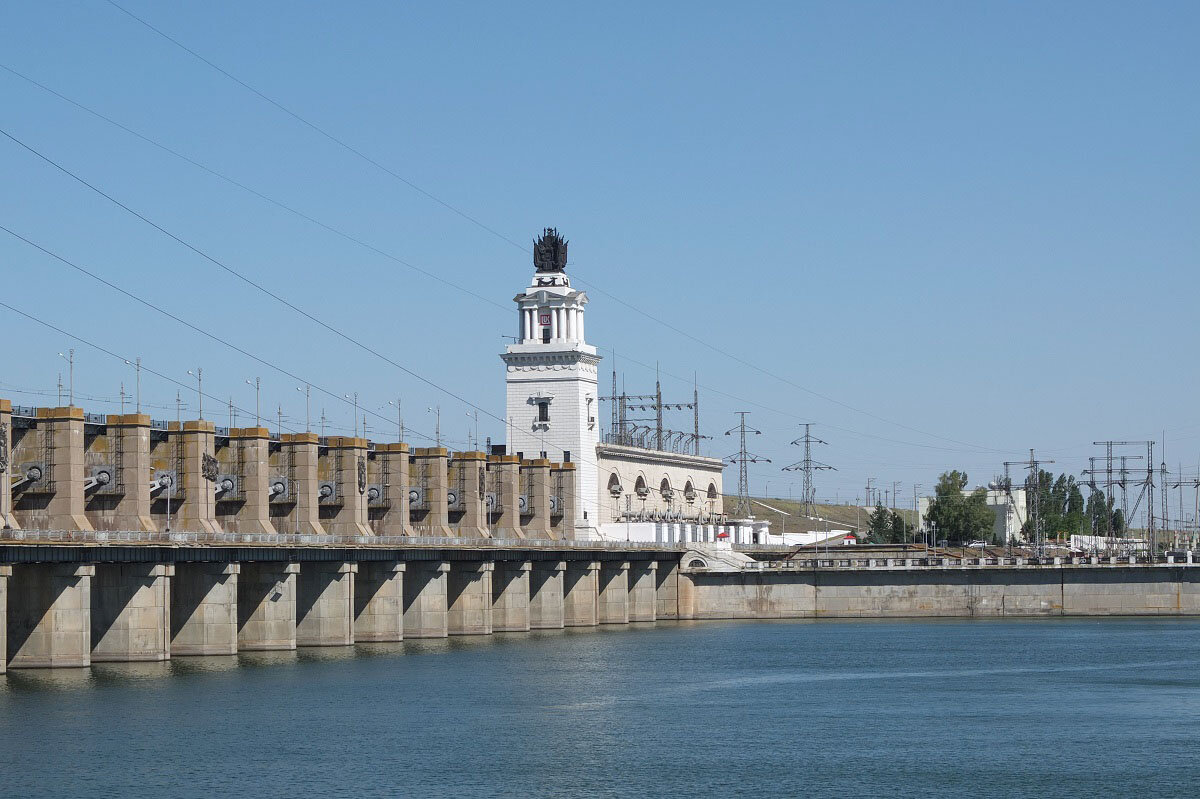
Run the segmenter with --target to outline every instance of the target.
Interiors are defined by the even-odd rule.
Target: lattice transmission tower
[[[761,436],[761,431],[746,426],[746,417],[750,412],[739,411],[740,420],[738,425],[725,432],[727,436],[738,432],[740,443],[739,453],[726,457],[726,463],[737,463],[739,467],[739,476],[738,499],[734,514],[734,518],[746,518],[751,516],[751,505],[749,495],[749,486],[747,464],[760,462],[771,463],[770,459],[750,453],[747,448],[747,433]]]
[[[816,499],[813,481],[813,472],[828,470],[836,470],[836,468],[824,463],[812,459],[812,444],[827,445],[827,442],[815,437],[811,433],[811,423],[804,423],[804,436],[791,442],[793,446],[803,446],[804,456],[802,460],[789,466],[783,467],[783,471],[799,471],[803,473],[802,502],[805,516],[811,516],[813,506]]]

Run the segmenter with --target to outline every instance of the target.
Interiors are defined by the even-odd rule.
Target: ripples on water
[[[1200,622],[1180,619],[1111,620],[666,623],[199,658],[149,664],[105,664],[78,670],[16,671],[0,677],[0,795],[16,797],[75,795],[139,797],[180,796],[787,796],[1196,796],[1193,761],[1200,738]]]

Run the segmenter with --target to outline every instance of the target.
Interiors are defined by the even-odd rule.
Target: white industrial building
[[[572,287],[565,270],[567,243],[554,229],[547,229],[534,245],[535,273],[525,290],[513,298],[518,310],[518,336],[501,356],[506,367],[507,453],[576,464],[576,493],[575,534],[577,538],[672,542],[729,540],[738,543],[752,543],[757,538],[755,525],[722,525],[722,461],[716,458],[621,443],[600,443],[598,367],[602,357],[586,342],[584,320],[588,294]]]

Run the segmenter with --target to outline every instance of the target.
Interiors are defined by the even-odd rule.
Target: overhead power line
[[[285,298],[246,276],[237,270],[188,242],[112,196],[6,131],[0,127],[0,134],[7,138],[61,172],[160,232],[164,235],[248,285],[323,328],[345,341],[380,359],[421,382],[472,408],[504,424],[504,419],[477,405],[451,390],[444,387],[392,359],[292,303]]]
[[[342,229],[318,219],[184,154],[100,112],[81,103],[5,64],[0,64],[0,68],[32,85],[162,151],[191,165],[207,174],[236,187],[284,211],[411,270],[507,312],[507,307],[466,287],[454,282],[370,243]]]
[[[1,230],[48,256],[155,312],[193,331],[246,357],[263,366],[300,383],[306,385],[339,402],[348,405],[352,403],[343,396],[324,388],[320,385],[287,370],[280,366],[234,344],[226,339],[182,318],[151,302],[111,282],[94,272],[58,254],[0,224]],[[361,412],[369,414],[390,424],[392,419],[365,408],[360,408]],[[432,437],[419,431],[413,430],[419,437],[431,439]]]
[[[126,363],[132,362],[132,358],[118,354],[90,340],[70,332],[49,322],[6,303],[0,300],[0,306],[26,319],[43,326],[81,344]],[[183,382],[163,373],[148,367],[143,363],[140,370],[158,377],[190,393],[197,391],[196,384]],[[226,404],[228,399],[202,392],[201,396],[210,398],[220,404]],[[251,416],[255,415],[250,411],[235,405],[233,408],[240,413],[245,413]],[[299,432],[289,427],[290,432]]]
[[[110,5],[164,39],[321,136],[399,181],[418,193],[501,240],[528,254],[528,247],[498,231],[380,162],[227,70],[154,25],[112,0],[106,0]],[[796,389],[851,411],[918,434],[968,447],[999,453],[1007,451],[962,441],[926,431],[873,413],[809,388],[731,353],[692,334],[666,321],[659,315],[649,313],[588,281],[576,277],[577,282],[618,302],[635,312],[723,356]]]

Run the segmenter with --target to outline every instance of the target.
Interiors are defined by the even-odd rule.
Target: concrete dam
[[[367,442],[360,438],[270,434],[263,427],[221,429],[204,420],[160,425],[142,414],[91,415],[77,408],[17,409],[0,399],[0,476],[10,488],[0,494],[0,668],[88,667],[92,662],[153,660],[248,651],[683,619],[923,616],[1179,615],[1200,613],[1200,575],[1190,555],[1153,559],[875,558],[843,552],[807,561],[789,560],[781,549],[706,544],[702,525],[681,524],[666,544],[574,539],[574,464]]]

